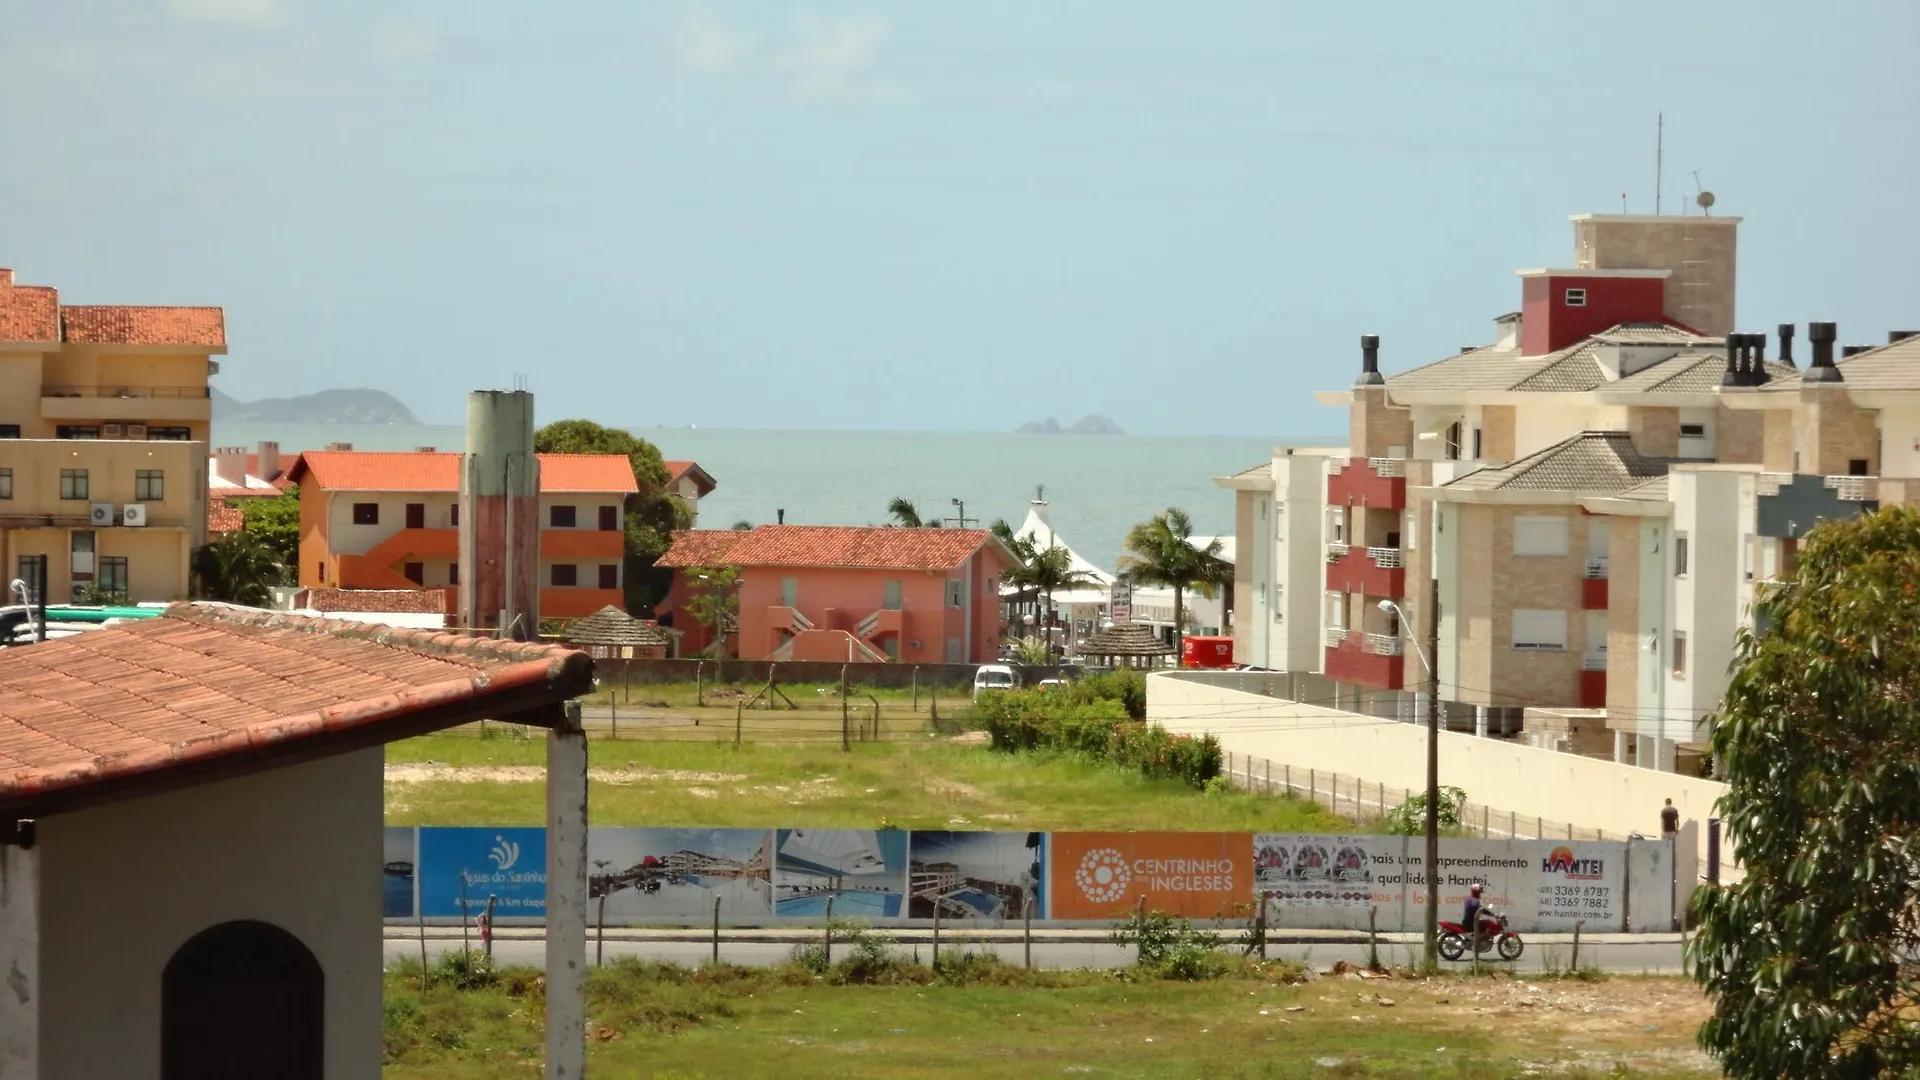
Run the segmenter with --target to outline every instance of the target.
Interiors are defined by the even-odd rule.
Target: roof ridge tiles
[[[443,629],[394,627],[387,625],[201,602],[181,602],[167,607],[162,616],[205,625],[239,625],[333,636],[448,656],[459,656],[520,662],[548,659],[556,669],[579,651],[569,647],[453,633]]]

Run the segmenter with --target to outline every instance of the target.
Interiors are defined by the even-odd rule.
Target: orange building
[[[300,584],[309,588],[378,589],[448,589],[450,610],[459,584],[459,483],[462,454],[447,452],[391,452],[316,451],[302,454],[287,475],[301,490]],[[585,617],[608,605],[623,606],[624,500],[639,490],[625,456],[541,454],[540,460],[539,612],[544,619]]]
[[[738,653],[744,659],[937,663],[983,663],[997,658],[1001,632],[999,582],[1017,557],[988,530],[774,525],[750,530],[692,530],[681,533],[656,565],[677,571],[667,607],[676,630],[684,631],[683,654],[704,646],[709,633],[687,616],[688,571],[725,566],[738,568]]]

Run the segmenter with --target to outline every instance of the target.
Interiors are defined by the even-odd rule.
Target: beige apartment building
[[[1700,750],[1757,583],[1790,570],[1796,538],[1817,521],[1920,495],[1920,340],[1894,331],[1880,348],[1849,347],[1837,358],[1833,324],[1809,323],[1812,367],[1793,364],[1794,325],[1782,325],[1775,358],[1766,335],[1734,330],[1738,218],[1584,215],[1575,218],[1573,267],[1521,271],[1521,309],[1496,318],[1492,342],[1390,376],[1381,372],[1379,339],[1363,337],[1361,371],[1352,389],[1318,396],[1349,411],[1349,446],[1304,460],[1294,451],[1216,483],[1235,490],[1244,566],[1251,570],[1234,629],[1237,655],[1255,666],[1324,672],[1344,708],[1411,719],[1411,695],[1429,685],[1428,655],[1449,727],[1510,735],[1659,768],[1686,767]],[[1306,667],[1308,631],[1319,640],[1318,667]]]
[[[0,571],[54,603],[170,601],[187,598],[190,554],[205,539],[210,405],[208,378],[227,349],[221,308],[63,305],[52,287],[16,284],[12,270],[0,269]]]

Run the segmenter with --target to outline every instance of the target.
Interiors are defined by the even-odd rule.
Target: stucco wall
[[[1148,676],[1148,719],[1176,733],[1212,733],[1227,750],[1301,768],[1324,770],[1404,788],[1424,788],[1427,732],[1416,725],[1381,722],[1373,717],[1244,692],[1196,680],[1222,681],[1222,673],[1155,673]],[[1665,799],[1672,799],[1684,821],[1704,822],[1727,789],[1724,784],[1464,734],[1440,732],[1439,765],[1442,784],[1463,788],[1475,803],[1620,834],[1659,835],[1659,812]],[[1698,857],[1705,860],[1705,825],[1699,829]]]
[[[326,1077],[361,1080],[379,1075],[381,1054],[381,966],[382,752],[374,749],[310,764],[42,820],[41,1032],[45,1080],[158,1080],[162,971],[174,952],[192,936],[218,923],[248,918],[272,923],[295,935],[314,953],[326,976]]]
[[[817,628],[853,631],[862,620],[885,606],[886,581],[899,580],[903,622],[899,659],[907,662],[946,663],[949,639],[962,642],[959,663],[989,662],[998,656],[1000,621],[998,582],[1005,568],[986,548],[950,574],[907,570],[868,570],[848,568],[745,567],[740,571],[738,648],[741,659],[763,659],[784,640],[772,629],[772,609],[783,605],[782,580],[791,577],[797,585],[796,606]],[[969,600],[966,608],[947,607],[946,592],[949,579],[965,581]]]

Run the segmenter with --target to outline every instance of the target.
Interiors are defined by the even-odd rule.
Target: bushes
[[[1176,779],[1200,791],[1222,772],[1222,751],[1212,736],[1192,737],[1172,734],[1133,717],[1122,698],[1091,696],[1082,683],[1072,687],[1043,690],[998,692],[984,695],[978,707],[993,747],[1004,752],[1050,750],[1084,754],[1137,768],[1149,779]]]
[[[1422,792],[1411,796],[1386,814],[1384,831],[1391,835],[1415,836],[1424,834],[1426,826],[1426,794]],[[1460,829],[1462,813],[1468,796],[1463,789],[1451,786],[1442,786],[1438,803],[1438,825],[1442,832],[1455,832]]]

